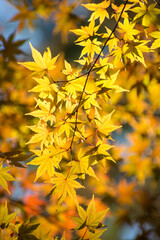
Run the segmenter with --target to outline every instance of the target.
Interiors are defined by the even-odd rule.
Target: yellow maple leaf
[[[118,66],[119,62],[121,61],[124,54],[123,51],[123,47],[117,47],[116,49],[112,51],[112,55],[115,56],[114,61],[114,65],[117,66]]]
[[[126,43],[123,47],[123,52],[124,56],[130,59],[132,63],[134,61],[140,61],[146,68],[146,65],[144,59],[143,53],[146,52],[151,52],[150,48],[146,45],[149,41],[148,40],[140,41],[135,41],[137,40],[130,42]]]
[[[70,166],[71,166],[71,172],[74,174],[80,175],[80,178],[85,179],[85,175],[88,174],[88,175],[93,177],[97,179],[98,180],[97,176],[96,176],[94,171],[92,167],[89,164],[89,160],[88,156],[85,156],[84,158],[84,153],[81,148],[78,153],[78,155],[76,159],[77,160],[74,160],[67,165]]]
[[[8,212],[7,201],[4,201],[6,202],[2,205],[0,205],[0,223],[1,229],[3,225],[3,229],[8,227],[8,226],[13,219],[15,218],[18,211],[15,212],[11,214],[8,214]]]
[[[16,179],[10,174],[7,172],[12,168],[10,167],[4,167],[4,169],[2,164],[0,164],[0,184],[10,195],[10,190],[9,192],[7,181],[16,181]]]
[[[96,26],[95,28],[95,21],[91,21],[89,24],[89,26],[81,26],[81,29],[77,29],[73,30],[70,31],[74,33],[79,36],[81,36],[74,42],[79,42],[89,39],[92,35],[93,37],[99,28],[99,26]]]
[[[35,131],[35,133],[27,143],[28,144],[36,143],[41,142],[41,149],[43,149],[43,145],[48,146],[49,143],[53,141],[53,133],[48,127],[46,123],[44,124],[42,124],[30,126],[27,128],[31,129],[34,133]]]
[[[83,89],[85,78],[86,77],[81,77],[76,79],[76,77],[73,78],[76,80],[72,81],[69,81],[63,88],[66,92],[67,95],[75,99],[76,99],[77,95],[78,90],[79,91],[82,91]]]
[[[86,97],[86,101],[84,103],[84,109],[85,109],[88,114],[90,109],[91,109],[91,105],[100,109],[102,108],[100,107],[96,98],[97,98],[96,94],[95,93],[91,95],[87,95]]]
[[[129,40],[130,41],[134,40],[134,35],[136,35],[140,33],[140,31],[136,29],[134,29],[135,24],[129,22],[128,18],[125,18],[124,21],[123,25],[120,21],[119,24],[119,29],[116,30],[121,33],[122,35],[123,33],[123,38],[126,42],[127,41]]]
[[[111,51],[115,48],[117,48],[117,43],[118,45],[119,39],[116,37],[115,37],[114,33],[111,35],[111,31],[112,32],[109,28],[105,27],[107,32],[108,33],[105,33],[101,36],[106,40],[108,40],[108,43],[107,44],[109,48],[109,52],[111,53]],[[111,37],[109,38],[110,35]]]
[[[152,49],[155,49],[160,47],[160,30],[158,31],[156,31],[149,34],[150,36],[156,39],[157,40],[153,40],[155,41],[152,43]]]
[[[128,12],[127,11],[131,8],[133,4],[128,4],[124,7],[126,8],[124,10],[123,8],[124,6],[124,4],[122,4],[118,6],[112,3],[111,5],[114,11],[114,12],[111,17],[114,17],[117,22],[122,11],[122,9],[123,9],[123,14],[122,12],[121,18],[126,18],[124,19],[128,18]]]
[[[48,97],[51,99],[53,99],[53,94],[58,92],[58,87],[55,83],[51,83],[49,79],[47,79],[49,78],[45,76],[42,78],[34,78],[38,84],[38,85],[32,88],[29,92],[37,92],[41,94],[38,96],[44,99]]]
[[[37,171],[35,181],[40,177],[41,177],[46,171],[51,178],[53,176],[55,172],[55,168],[60,168],[59,165],[60,160],[61,162],[62,155],[60,158],[60,153],[62,153],[62,151],[61,149],[57,149],[52,146],[52,151],[50,151],[47,149],[44,150],[42,154],[41,155],[41,151],[39,151],[39,156],[34,158],[33,160],[26,164],[33,165],[39,165]],[[37,151],[36,152],[37,154]]]
[[[32,54],[34,61],[35,62],[30,62],[18,63],[32,71],[44,73],[44,72],[49,70],[53,70],[56,66],[54,65],[59,55],[53,58],[51,58],[51,52],[49,47],[48,46],[47,51],[44,52],[43,57],[40,52],[39,52],[33,47],[31,43],[30,42],[31,51],[32,49]]]
[[[52,102],[45,101],[41,101],[39,98],[37,101],[37,107],[38,105],[40,109],[38,110],[36,110],[30,113],[28,113],[25,115],[30,115],[41,119],[45,122],[46,122],[50,121],[52,125],[54,120],[55,122],[55,116],[53,114],[55,110],[55,106],[52,106],[54,105],[50,103]]]
[[[97,131],[101,133],[99,134],[105,135],[103,136],[108,136],[110,132],[111,132],[121,127],[122,126],[116,126],[111,124],[111,117],[114,111],[114,110],[109,114],[107,115],[102,118],[99,115],[99,119],[95,119],[95,120],[97,127]]]
[[[96,54],[99,54],[101,52],[101,48],[99,47],[103,44],[99,41],[98,42],[96,38],[92,40],[88,39],[86,40],[88,41],[84,41],[77,44],[84,47],[79,58],[80,58],[85,55],[87,54],[91,59],[92,60],[96,52]],[[100,54],[103,56],[103,53]]]
[[[76,175],[71,173],[66,176],[65,176],[61,173],[56,172],[55,175],[57,177],[51,178],[51,183],[55,185],[54,188],[54,193],[57,194],[58,198],[58,205],[60,205],[65,199],[68,194],[75,202],[77,206],[78,205],[77,196],[76,198],[76,193],[75,189],[80,188],[84,188],[80,183],[75,180],[79,177]]]
[[[70,133],[74,132],[73,131],[72,125],[68,122],[66,121],[62,123],[60,127],[58,132],[59,134],[60,135],[64,133],[65,133],[68,139],[70,137]]]
[[[92,21],[93,19],[93,21],[99,18],[100,24],[102,24],[106,17],[107,18],[109,19],[109,15],[106,9],[110,6],[110,1],[106,1],[106,0],[98,4],[93,3],[89,4],[82,4],[82,6],[83,6],[88,9],[88,10],[93,11],[93,12],[89,20],[87,21]]]
[[[69,63],[65,60],[64,64],[65,66],[65,70],[62,70],[62,73],[66,75],[67,75],[67,79],[70,80],[74,78],[75,78],[75,74],[78,74],[76,73],[78,72],[74,73],[74,71]]]
[[[108,92],[110,90],[115,90],[115,92],[119,92],[128,91],[119,86],[114,84],[116,80],[119,73],[119,69],[118,71],[113,69],[113,65],[107,62],[108,61],[104,59],[100,61],[100,66],[101,66],[99,71],[97,71],[97,74],[100,74],[100,78],[97,82],[97,85],[100,86],[101,86],[101,88],[100,92],[104,89]]]
[[[106,229],[101,229],[103,230],[97,230],[94,232],[88,232],[88,240],[101,240],[100,236],[103,234],[104,231],[105,233]]]
[[[129,41],[125,43],[122,47],[116,47],[118,48],[113,51],[112,50],[112,55],[115,56],[114,63],[116,66],[122,60],[125,65],[127,62],[127,58],[130,59],[131,63],[135,61],[139,61],[140,62],[146,67],[146,65],[144,59],[143,53],[145,52],[149,52],[153,51],[146,45],[150,40],[142,40],[140,41],[135,39],[134,41]]]
[[[157,22],[157,15],[160,14],[160,9],[156,8],[156,3],[154,4],[150,4],[148,7],[147,4],[143,3],[139,1],[139,5],[141,6],[133,8],[132,7],[132,11],[136,13],[137,13],[133,20],[136,22],[138,22],[142,20],[142,25],[145,27],[149,27],[150,23],[154,23],[153,24]]]
[[[80,206],[77,207],[78,212],[79,216],[80,217],[74,217],[72,218],[73,220],[77,225],[77,227],[75,229],[81,230],[79,229],[87,228],[88,232],[92,232],[94,237],[94,234],[96,234],[96,230],[102,227],[106,227],[101,222],[103,218],[104,218],[108,209],[98,212],[96,212],[95,202],[94,199],[94,194],[92,198],[92,199],[87,208],[87,211],[86,211]]]

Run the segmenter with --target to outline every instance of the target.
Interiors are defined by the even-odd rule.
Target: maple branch
[[[87,75],[84,85],[81,95],[79,101],[78,105],[75,111],[76,115],[75,120],[75,126],[71,142],[70,146],[71,152],[71,156],[72,154],[72,147],[76,131],[77,131],[77,124],[78,120],[77,122],[78,118],[78,111],[80,107],[81,102],[83,97],[83,93],[84,94],[87,83],[90,73],[89,71],[87,74]]]
[[[52,83],[56,83],[48,71],[48,69],[45,71],[49,79]]]
[[[54,82],[56,83],[60,83],[63,82],[61,83],[65,82],[63,83],[67,82],[65,83],[71,82],[80,78],[86,75],[87,75],[88,72],[85,73],[70,80],[59,80]]]
[[[87,232],[88,228],[86,225],[86,229],[82,237],[82,238],[79,239],[82,240],[83,240]]]
[[[75,125],[73,134],[71,142],[69,149],[71,150],[71,161],[72,159],[72,146],[74,141],[76,130],[77,132],[77,127],[78,113],[80,106],[85,90],[90,74],[95,65],[100,57],[108,42],[111,38],[112,35],[115,31],[121,18],[126,6],[128,2],[128,0],[126,0],[124,3],[124,5],[117,21],[112,31],[105,42],[100,52],[94,61],[90,68],[86,74],[87,75],[84,85],[82,92],[80,96],[79,102],[77,108],[72,112],[70,116],[74,115],[75,113]]]
[[[154,0],[157,4],[158,5],[160,6],[160,3],[156,0]]]
[[[6,158],[0,162],[0,166],[1,166],[8,160]]]

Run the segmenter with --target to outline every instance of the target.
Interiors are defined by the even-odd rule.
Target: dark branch
[[[159,4],[158,0],[154,0],[157,4],[158,5],[160,6],[160,2]]]

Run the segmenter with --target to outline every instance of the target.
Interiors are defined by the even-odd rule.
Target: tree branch
[[[158,5],[160,6],[160,2],[159,4],[158,0],[154,0],[157,4]]]
[[[76,114],[75,117],[75,125],[73,134],[71,142],[69,149],[71,150],[71,160],[72,158],[72,148],[75,136],[76,130],[77,132],[77,127],[78,113],[80,106],[85,90],[90,74],[95,65],[100,57],[108,42],[111,38],[112,35],[115,31],[121,18],[126,6],[128,2],[128,0],[126,0],[124,3],[124,5],[117,21],[112,31],[105,42],[100,52],[94,61],[87,73],[86,73],[87,75],[84,85],[79,101],[78,105],[75,111],[71,113],[70,117],[71,116],[75,114]]]

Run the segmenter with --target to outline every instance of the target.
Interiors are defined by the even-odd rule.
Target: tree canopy
[[[17,29],[6,38],[4,34],[0,34],[0,68],[1,72],[0,101],[1,106],[0,117],[0,239],[5,240],[49,240],[54,239],[69,240],[132,239],[125,231],[122,237],[121,232],[124,226],[137,229],[133,232],[132,240],[142,240],[159,239],[160,235],[160,127],[159,123],[160,117],[160,51],[160,2],[156,0],[128,0],[124,1],[108,0],[101,1],[79,0],[72,1],[66,0],[53,1],[43,0],[5,0],[17,10],[16,14],[11,18],[9,22],[17,22]],[[17,33],[22,31],[26,28],[36,29],[36,23],[39,19],[53,22],[53,34],[59,34],[64,51],[57,54],[50,49],[56,48],[58,41],[52,46],[43,46],[44,52],[34,46],[30,39],[15,40]],[[21,47],[27,42],[30,46],[32,59],[24,61],[24,52]],[[73,47],[67,56],[66,52],[72,43]]]

